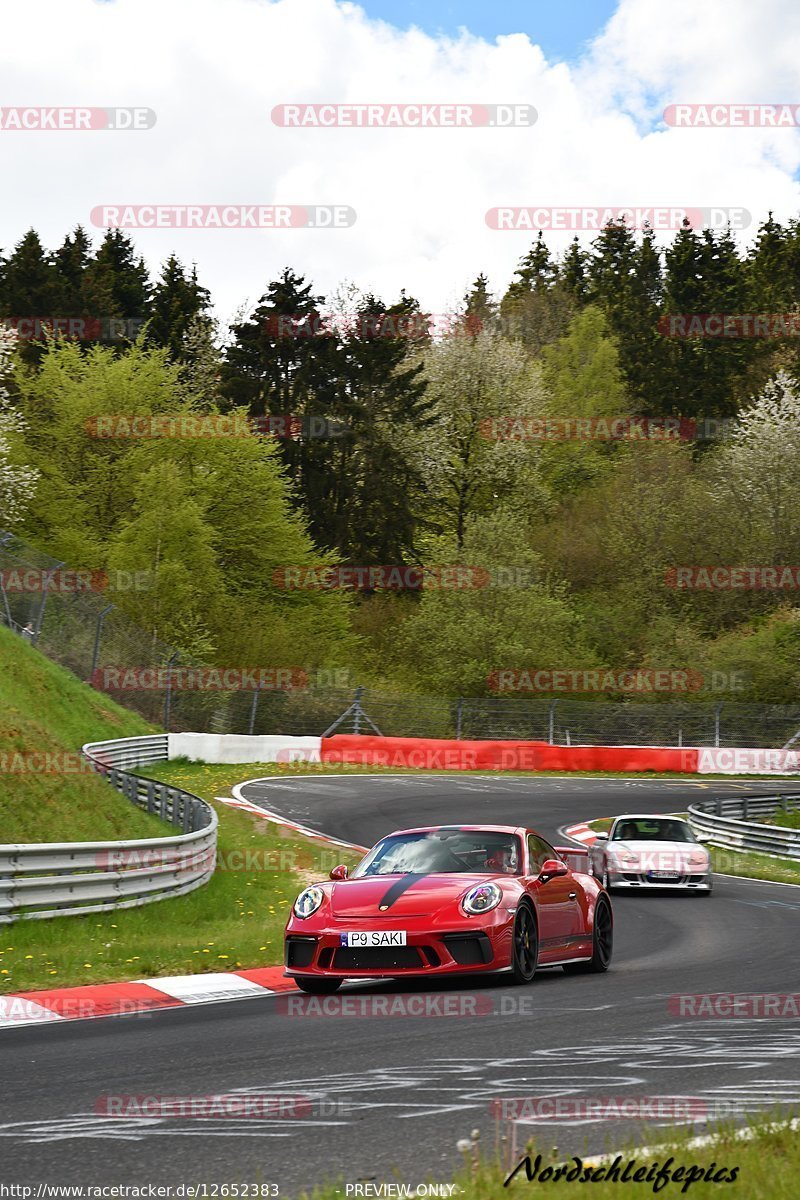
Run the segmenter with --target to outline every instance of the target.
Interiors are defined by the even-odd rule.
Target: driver
[[[488,870],[499,873],[510,874],[516,873],[517,867],[517,856],[515,848],[510,845],[498,847],[488,853],[486,861],[486,866]]]

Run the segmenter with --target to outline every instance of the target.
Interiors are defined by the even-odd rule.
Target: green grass
[[[653,1182],[591,1180],[590,1184],[551,1179],[528,1181],[523,1168],[506,1188],[502,1183],[526,1151],[519,1150],[513,1163],[506,1141],[500,1137],[492,1153],[479,1153],[477,1143],[464,1156],[464,1167],[448,1180],[441,1174],[434,1177],[408,1176],[402,1181],[399,1176],[384,1182],[405,1182],[414,1196],[417,1184],[451,1182],[457,1186],[452,1195],[460,1200],[501,1200],[510,1194],[533,1197],[545,1194],[568,1199],[591,1196],[595,1200],[618,1200],[622,1197],[641,1198],[657,1194],[665,1200],[686,1196],[694,1200],[718,1200],[723,1196],[732,1200],[797,1200],[800,1171],[800,1138],[797,1133],[765,1118],[751,1124],[756,1136],[748,1140],[736,1137],[732,1126],[725,1128],[711,1146],[695,1147],[687,1145],[694,1133],[686,1128],[674,1130],[654,1129],[650,1135],[651,1149],[648,1154],[636,1149],[625,1136],[619,1137],[620,1171],[632,1159],[637,1160],[629,1174],[640,1167],[663,1166],[672,1157],[671,1171],[694,1166],[715,1171],[739,1169],[734,1182],[692,1182],[686,1187],[684,1178],[661,1187],[656,1194]],[[343,1200],[345,1193],[343,1181],[302,1193],[298,1200]],[[530,1143],[527,1151],[534,1166],[537,1153],[541,1153],[540,1170],[565,1162],[564,1157]],[[567,1160],[568,1169],[575,1167],[575,1160]]]
[[[81,769],[78,750],[87,741],[145,734],[152,730],[141,718],[113,702],[49,660],[5,627],[0,626],[0,843],[10,843],[107,840],[164,836],[168,829],[162,821],[135,808],[95,774]]]
[[[44,921],[20,921],[0,931],[0,992],[178,974],[186,974],[275,965],[283,960],[283,930],[291,903],[307,881],[326,877],[332,865],[341,860],[352,864],[358,856],[300,838],[284,836],[278,826],[216,804],[220,819],[218,868],[209,884],[187,895],[134,909]]]
[[[722,874],[782,883],[793,883],[800,884],[800,861],[781,858],[774,858],[752,852],[736,851],[709,846],[713,871]],[[608,832],[615,818],[602,818],[588,822],[589,827],[597,832]]]
[[[796,830],[800,830],[800,811],[786,812],[782,811],[778,811],[771,817],[767,823],[784,828]]]
[[[782,858],[775,858],[753,852],[740,852],[710,847],[713,870],[719,873],[735,876],[752,878],[775,882],[800,884],[800,862]]]

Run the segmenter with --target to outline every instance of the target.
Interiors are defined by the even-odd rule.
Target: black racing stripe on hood
[[[403,876],[395,882],[390,887],[379,902],[379,909],[385,909],[390,908],[404,893],[418,881],[427,877],[428,873],[409,873]]]

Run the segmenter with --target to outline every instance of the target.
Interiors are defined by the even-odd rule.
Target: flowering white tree
[[[459,547],[463,543],[469,518],[494,512],[501,503],[511,504],[523,522],[544,511],[549,501],[538,474],[536,445],[526,438],[525,421],[546,414],[546,396],[539,369],[532,366],[522,346],[486,331],[470,337],[458,332],[432,345],[424,356],[429,398],[433,403],[433,422],[418,437],[418,465],[432,497],[432,509],[448,533],[455,532]]]
[[[0,527],[11,527],[21,519],[33,496],[39,472],[32,468],[21,465],[14,461],[10,439],[16,434],[21,433],[25,426],[24,418],[13,407],[4,382],[9,373],[17,336],[11,331],[0,328]]]
[[[776,562],[785,554],[795,552],[800,519],[800,503],[797,480],[800,469],[800,389],[786,372],[781,371],[764,388],[753,404],[737,416],[728,439],[715,459],[712,471],[712,491],[725,505],[731,519],[738,527],[747,549],[760,548],[762,554],[776,556]]]

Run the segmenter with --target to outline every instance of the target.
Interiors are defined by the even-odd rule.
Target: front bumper
[[[708,892],[712,890],[712,872],[708,872],[671,874],[667,877],[654,877],[654,873],[649,871],[639,872],[627,870],[623,867],[612,869],[609,866],[608,873],[609,886],[618,889],[696,890]]]
[[[308,929],[296,918],[287,928],[285,939],[285,965],[287,975],[320,976],[336,978],[387,978],[496,971],[510,966],[514,915],[506,913],[492,913],[477,921],[413,929],[399,921],[378,923],[381,929],[406,929],[406,945],[401,947],[346,947],[341,945],[341,934],[347,931],[362,932],[376,927],[377,921],[358,919],[327,920],[321,927]]]

